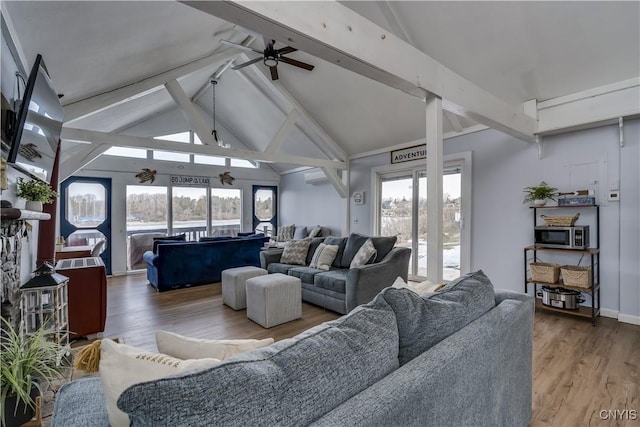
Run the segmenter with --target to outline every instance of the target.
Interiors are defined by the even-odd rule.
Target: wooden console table
[[[63,259],[82,258],[87,257],[91,257],[91,253],[93,248],[92,246],[64,246],[60,251],[56,251],[56,256],[55,254],[56,261]]]

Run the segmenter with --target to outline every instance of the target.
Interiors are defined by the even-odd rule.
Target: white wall
[[[333,235],[341,236],[345,234],[344,226],[346,211],[346,201],[339,196],[333,185],[328,182],[317,184],[305,184],[304,171],[281,175],[279,194],[279,208],[280,224],[287,225],[291,224],[312,226],[317,225],[326,226],[331,229]]]
[[[599,193],[601,208],[601,293],[603,314],[633,322],[640,321],[640,270],[638,266],[640,257],[639,181],[638,168],[640,153],[639,142],[640,120],[630,120],[625,123],[625,146],[620,149],[618,126],[608,126],[542,138],[543,156],[539,160],[537,145],[529,144],[494,130],[487,130],[445,140],[444,155],[473,151],[471,228],[472,226],[471,270],[484,269],[497,287],[519,291],[524,290],[523,269],[523,247],[532,243],[533,214],[527,205],[522,203],[524,187],[536,184],[544,180],[563,191],[582,189],[572,187],[579,178],[576,174],[588,170],[589,166],[578,166],[572,170],[571,164],[593,163],[591,170],[599,182],[593,186]],[[389,155],[385,153],[351,160],[350,191],[366,191],[366,205],[351,205],[350,230],[366,233],[373,233],[371,197],[371,168],[389,163]],[[606,192],[620,182],[621,202],[606,201]],[[590,211],[582,210],[583,223],[588,224]]]

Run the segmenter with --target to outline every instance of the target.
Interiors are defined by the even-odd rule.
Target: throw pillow
[[[360,248],[354,257],[350,264],[350,268],[357,268],[362,266],[366,264],[374,258],[377,252],[375,248],[371,239],[369,237]]]
[[[267,346],[274,343],[274,338],[269,338],[260,340],[254,339],[226,340],[215,340],[199,339],[188,337],[165,331],[158,331],[156,334],[156,343],[159,352],[174,357],[181,359],[192,359],[213,358],[223,360],[231,356],[258,348]]]
[[[399,352],[399,363],[403,365],[425,351],[462,328],[495,307],[495,299],[493,285],[480,269],[479,271],[464,276],[451,282],[435,293],[422,297],[405,289],[385,288],[381,294],[385,300],[393,309],[396,315],[400,339]]]
[[[277,241],[286,241],[293,240],[295,231],[295,225],[291,225],[289,226],[284,226],[278,227],[277,234]]]
[[[106,339],[101,341],[100,358],[99,368],[102,388],[107,402],[107,412],[111,426],[129,426],[129,416],[117,407],[117,401],[122,392],[134,384],[153,380],[172,375],[182,371],[218,365],[220,360],[211,358],[195,360],[182,360],[162,354],[150,352],[123,344],[119,344],[111,340]]]
[[[337,255],[339,247],[338,245],[327,245],[322,242],[316,250],[310,263],[309,267],[314,268],[325,270],[329,270],[333,262]]]
[[[304,240],[291,241],[285,243],[283,251],[280,262],[286,264],[305,265],[307,254],[311,240],[312,239],[302,239]]]
[[[322,228],[318,225],[317,225],[310,231],[308,237],[312,237],[311,238],[319,236],[322,230]]]
[[[410,290],[421,296],[426,296],[435,292],[442,288],[447,284],[436,284],[428,280],[418,283],[408,283],[403,280],[399,275],[391,287],[400,289],[405,288]]]

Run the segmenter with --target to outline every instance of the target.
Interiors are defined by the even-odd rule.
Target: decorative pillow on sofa
[[[284,226],[282,226],[278,227],[277,232],[276,240],[282,242],[289,241],[294,239],[295,227],[295,223],[294,225]]]
[[[314,254],[309,267],[314,268],[325,270],[329,270],[338,252],[339,246],[337,245],[327,245],[321,242]]]
[[[174,357],[181,359],[190,359],[213,358],[223,360],[234,355],[270,345],[274,343],[274,338],[269,338],[260,340],[256,339],[222,340],[215,340],[199,339],[188,337],[165,331],[156,331],[156,344],[159,352]]]
[[[208,242],[221,241],[232,240],[233,238],[229,236],[204,236],[199,238],[199,242]]]
[[[299,240],[303,239],[307,237],[307,227],[305,226],[296,226],[295,229],[293,237],[294,240]]]
[[[175,374],[182,371],[214,366],[222,362],[220,360],[211,358],[194,360],[182,360],[162,354],[150,352],[123,344],[119,344],[111,340],[106,339],[101,341],[99,369],[102,387],[107,403],[107,411],[111,426],[129,426],[129,416],[117,407],[118,398],[123,391],[135,384],[160,378]]]
[[[316,226],[310,231],[308,237],[312,237],[311,238],[320,236],[320,234],[322,231],[322,227],[318,225],[317,226]]]
[[[394,282],[392,286],[394,288],[405,288],[410,290],[421,296],[426,296],[435,292],[447,285],[444,283],[440,284],[434,283],[428,280],[418,283],[408,283],[403,280],[399,275]]]
[[[304,239],[302,240],[298,240],[290,241],[285,243],[283,251],[280,262],[286,264],[305,265],[307,254],[311,240],[312,239]]]
[[[422,297],[406,289],[387,288],[382,291],[381,295],[393,309],[396,315],[400,339],[399,352],[399,363],[403,365],[436,344],[454,333],[495,307],[495,299],[493,285],[483,272],[480,270],[461,277],[451,282],[435,293]]]
[[[157,250],[158,244],[163,243],[173,243],[177,242],[186,241],[186,234],[182,234],[173,236],[153,237],[153,253],[157,255]]]
[[[367,239],[357,252],[353,258],[350,264],[350,268],[357,268],[362,266],[375,259],[375,256],[377,252],[375,248],[371,239]]]

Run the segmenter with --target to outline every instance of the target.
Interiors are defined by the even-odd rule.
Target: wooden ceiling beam
[[[64,109],[65,124],[69,124],[77,120],[99,112],[111,107],[121,104],[130,100],[135,99],[162,89],[166,83],[216,63],[223,62],[238,55],[233,48],[223,47],[216,52],[207,56],[194,61],[150,77],[137,81],[114,90],[63,105]]]
[[[338,2],[307,2],[217,1],[213,2],[191,1],[181,1],[199,10],[266,35],[312,55],[422,99],[434,95],[443,99],[442,105],[444,109],[529,142],[535,142],[537,121],[524,113],[521,105],[511,105],[454,72],[419,50]]]
[[[284,154],[273,154],[242,149],[230,148],[223,148],[216,145],[207,145],[187,144],[176,141],[171,141],[127,135],[107,133],[73,128],[63,127],[61,136],[62,140],[70,141],[89,142],[93,144],[107,144],[117,146],[188,153],[253,160],[268,163],[285,163],[316,167],[324,167],[332,169],[347,169],[347,164],[343,162],[325,159],[303,157]]]

